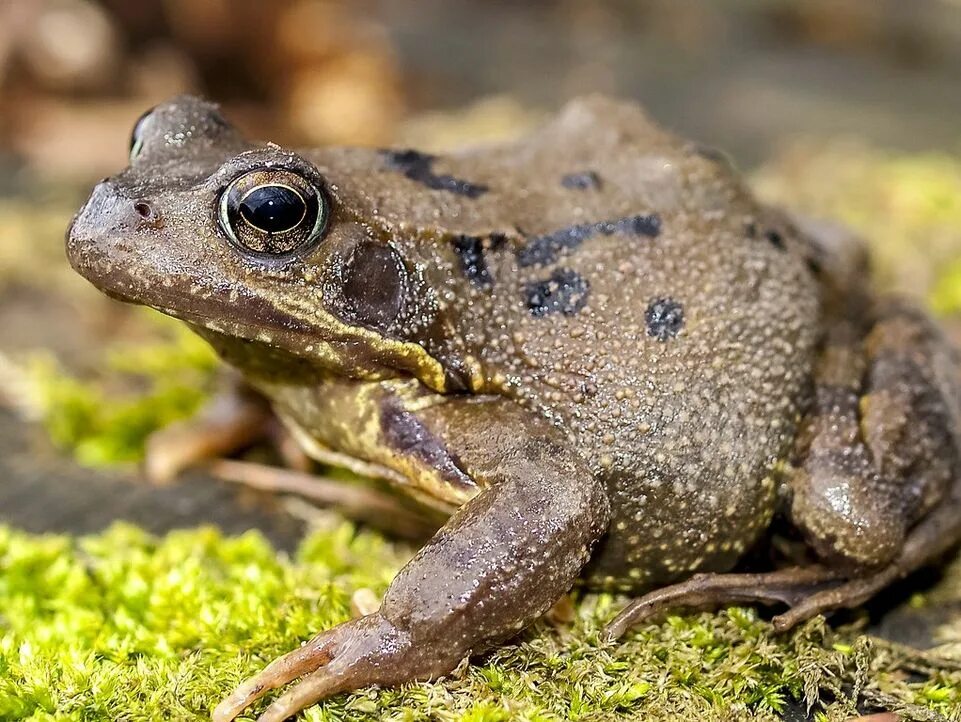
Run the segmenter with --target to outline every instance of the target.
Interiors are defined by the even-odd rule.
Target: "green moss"
[[[71,450],[80,463],[94,466],[138,461],[142,458],[146,439],[153,431],[194,414],[209,394],[217,361],[209,346],[179,322],[152,312],[142,312],[153,332],[151,340],[143,343],[118,345],[103,352],[102,371],[86,381],[70,376],[49,356],[36,356],[27,369],[40,415],[53,441],[62,448]]]
[[[34,536],[0,528],[0,720],[108,720],[205,719],[211,707],[241,679],[320,630],[348,618],[352,591],[365,586],[380,594],[411,551],[345,523],[310,535],[292,558],[277,554],[257,532],[226,539],[213,529],[183,530],[158,539],[124,524],[93,537]],[[475,665],[463,665],[446,680],[338,697],[306,713],[307,720],[443,720],[471,722],[648,719],[776,719],[789,703],[811,704],[830,720],[852,712],[858,696],[906,708],[908,719],[960,713],[961,676],[949,666],[933,668],[929,660],[859,636],[854,627],[832,631],[818,619],[789,635],[775,636],[753,609],[732,608],[722,613],[670,617],[662,624],[645,626],[616,646],[600,642],[599,631],[621,602],[607,595],[586,595],[578,599],[572,624],[541,622],[518,642],[502,647]],[[906,678],[906,670],[925,670],[916,678]]]

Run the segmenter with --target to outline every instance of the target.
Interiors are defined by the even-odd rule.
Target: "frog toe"
[[[731,604],[785,604],[792,610],[809,598],[819,598],[821,592],[835,588],[844,581],[839,572],[817,565],[806,567],[792,567],[771,572],[738,574],[734,573],[719,574],[711,573],[698,574],[685,581],[652,591],[628,604],[605,629],[605,637],[610,641],[616,640],[630,629],[670,611],[681,608],[692,609],[715,608]],[[793,622],[804,621],[802,617]],[[782,626],[779,631],[790,627]]]
[[[416,653],[408,635],[378,612],[342,624],[319,634],[301,647],[275,660],[260,673],[244,682],[213,711],[212,722],[231,722],[264,695],[297,680],[301,681],[274,701],[259,718],[262,722],[279,722],[331,695],[377,684],[395,684],[446,672],[455,667],[459,659],[444,660],[442,655],[431,656]]]

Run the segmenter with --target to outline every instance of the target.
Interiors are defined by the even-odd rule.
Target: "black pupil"
[[[240,201],[239,212],[248,223],[265,233],[281,233],[295,228],[303,219],[306,213],[306,207],[303,198],[295,191],[287,187],[275,185],[265,185],[252,190]]]

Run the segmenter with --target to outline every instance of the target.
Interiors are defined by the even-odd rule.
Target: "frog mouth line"
[[[177,294],[164,295],[148,292],[139,298],[127,293],[95,284],[108,297],[128,304],[144,306],[189,324],[252,341],[270,342],[268,338],[274,333],[281,333],[307,344],[312,337],[310,328],[294,318],[278,312],[272,307],[248,297],[240,306],[225,300],[198,299],[195,307],[189,307],[182,302],[188,297]],[[237,309],[242,308],[254,321],[239,321]]]
[[[137,288],[115,274],[99,275],[93,278],[81,273],[109,298],[125,303],[150,308],[185,323],[205,338],[209,336],[229,338],[267,346],[296,358],[324,366],[334,359],[344,359],[359,353],[357,348],[350,349],[351,339],[322,338],[314,328],[254,297],[244,297],[242,301],[213,298],[200,298],[178,293],[163,293],[161,283]],[[368,364],[372,367],[361,377],[368,378],[386,378],[397,373],[395,369],[369,357]],[[343,369],[343,362],[327,367],[333,369]],[[347,375],[354,377],[356,369]]]
[[[148,307],[183,321],[251,340],[263,340],[264,334],[281,333],[309,344],[312,337],[311,328],[296,318],[279,310],[251,294],[231,298],[208,295],[203,296],[173,291],[169,278],[152,278],[130,273],[124,266],[109,262],[104,253],[90,244],[73,242],[68,232],[67,257],[74,270],[110,298],[125,303]]]

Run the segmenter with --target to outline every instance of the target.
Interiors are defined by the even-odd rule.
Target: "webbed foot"
[[[771,620],[776,632],[786,631],[819,614],[838,609],[855,607],[864,603],[886,587],[948,551],[961,541],[961,516],[956,511],[961,498],[953,497],[911,530],[899,555],[893,562],[879,569],[864,572],[858,576],[817,565],[791,568],[760,574],[699,574],[684,582],[656,590],[629,603],[606,628],[605,634],[609,640],[615,640],[631,628],[672,608],[714,608],[728,604],[750,603],[787,605],[789,609]]]

